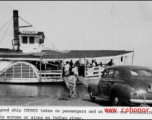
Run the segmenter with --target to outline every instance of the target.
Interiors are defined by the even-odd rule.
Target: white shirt
[[[70,66],[71,65],[67,64],[65,66],[65,71],[69,71]]]
[[[78,75],[78,69],[79,68],[75,67],[71,70],[73,71],[75,75]]]
[[[96,66],[94,62],[93,61],[92,65],[94,68]]]

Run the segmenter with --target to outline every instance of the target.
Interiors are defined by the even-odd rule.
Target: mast
[[[13,10],[13,22],[14,36],[14,46],[17,46],[16,50],[19,51],[19,47],[20,47],[19,43],[19,39],[18,35],[19,31],[19,27],[18,16],[19,18],[18,14],[18,10]]]

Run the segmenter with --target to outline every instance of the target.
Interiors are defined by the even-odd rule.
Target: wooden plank
[[[64,80],[66,85],[69,91],[69,86],[68,77],[63,77],[63,81]]]
[[[101,74],[96,74],[94,75],[88,75],[84,76],[87,78],[96,77],[98,77],[96,76],[101,77]]]
[[[85,79],[85,78],[81,76],[82,77],[75,75],[76,78],[82,83],[84,87],[88,90],[88,86],[89,84]]]
[[[38,74],[47,75],[62,75],[62,73],[40,73]]]
[[[53,77],[55,76],[51,77],[42,77],[40,78],[47,79],[61,79],[63,77],[59,76]]]

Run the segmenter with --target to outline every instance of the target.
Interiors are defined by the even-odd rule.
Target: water
[[[33,96],[37,97],[46,96],[54,98],[58,98],[62,96],[60,95],[67,95],[69,94],[68,89],[67,89],[65,84],[63,83],[55,83],[39,84],[10,84],[2,83],[4,84],[0,84],[0,96],[30,96],[35,97]],[[83,85],[77,85],[77,88],[78,96],[81,98],[88,96],[88,92],[87,91],[84,87]]]

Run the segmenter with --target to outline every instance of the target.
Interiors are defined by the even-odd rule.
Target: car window
[[[119,78],[120,74],[121,73],[117,70],[115,70],[114,73],[114,78]]]
[[[113,78],[114,74],[114,70],[112,69],[110,69],[108,73],[108,77]]]
[[[152,76],[152,72],[150,70],[138,69],[133,69],[130,71],[132,76]]]
[[[105,70],[102,75],[103,78],[106,78],[107,76],[107,70]]]

